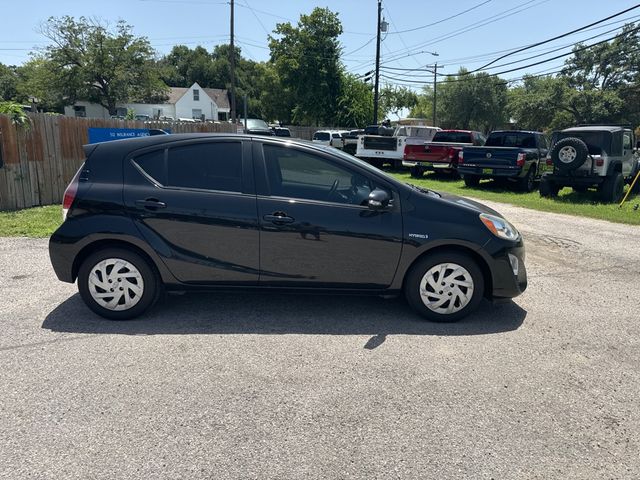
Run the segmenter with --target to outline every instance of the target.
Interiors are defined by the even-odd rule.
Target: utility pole
[[[231,83],[230,87],[231,107],[230,112],[232,121],[235,126],[237,118],[236,115],[236,109],[235,86],[235,58],[234,35],[234,0],[230,0],[230,83]]]
[[[434,65],[434,78],[433,99],[433,122],[432,126],[436,127],[437,125],[437,117],[436,113],[437,99],[437,70],[438,66],[437,61]]]
[[[377,23],[376,27],[377,29],[376,57],[375,77],[374,90],[374,102],[373,123],[378,124],[379,80],[380,49],[381,37],[381,22],[382,4],[382,0],[378,0]]]

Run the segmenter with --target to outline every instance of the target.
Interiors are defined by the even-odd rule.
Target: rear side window
[[[166,176],[165,155],[164,157],[165,149],[159,150],[148,153],[135,158],[135,162],[141,167],[143,171],[153,179],[157,183],[161,185],[166,185]]]
[[[434,135],[433,142],[462,143],[472,143],[472,134],[465,132],[444,132],[440,131]]]
[[[536,148],[535,136],[533,134],[523,133],[515,133],[508,132],[504,133],[490,135],[485,145],[489,147],[504,147],[527,148]]]
[[[237,192],[242,192],[242,151],[240,142],[217,142],[215,143],[204,143],[171,148],[168,151],[167,174],[167,186]]]

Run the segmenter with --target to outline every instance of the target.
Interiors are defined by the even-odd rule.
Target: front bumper
[[[525,247],[521,240],[519,245],[500,249],[492,255],[493,261],[491,266],[492,282],[492,299],[497,300],[517,297],[526,290],[528,284],[527,275],[525,264]],[[514,272],[513,263],[513,256],[517,261],[517,273]]]

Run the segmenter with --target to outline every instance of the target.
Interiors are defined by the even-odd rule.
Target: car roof
[[[598,126],[594,125],[592,126],[573,127],[562,130],[561,132],[567,132],[590,131],[606,131],[611,132],[623,130],[628,129],[624,127],[620,126],[608,126],[604,125]]]

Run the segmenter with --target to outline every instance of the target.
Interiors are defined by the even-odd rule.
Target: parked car
[[[458,159],[458,172],[462,175],[467,186],[477,186],[482,178],[493,178],[504,179],[516,183],[520,190],[531,192],[535,187],[535,182],[546,170],[546,156],[549,148],[545,137],[541,132],[525,131],[495,131],[490,133],[484,146],[476,146],[464,147]]]
[[[343,135],[343,151],[352,155],[355,155],[357,149],[358,137],[364,134],[366,130],[351,130]]]
[[[593,187],[597,188],[603,202],[617,202],[621,200],[625,183],[631,184],[640,168],[640,164],[637,153],[633,150],[634,140],[633,129],[619,126],[594,125],[569,128],[553,134],[551,149],[547,158],[547,163],[553,170],[544,175],[540,184],[540,195],[546,197],[557,195],[560,189],[567,186],[581,192]],[[634,191],[640,190],[640,182],[635,182]]]
[[[244,128],[244,133],[253,135],[270,136],[274,136],[275,134],[269,126],[264,120],[260,119],[248,118],[246,121],[246,125]],[[243,119],[239,121],[245,126],[245,120]]]
[[[330,146],[341,149],[343,146],[342,139],[342,135],[341,131],[329,130],[321,130],[316,132],[315,132],[312,138],[312,142],[316,143],[321,145]]]
[[[379,131],[374,134],[366,133],[360,137],[357,145],[356,156],[379,168],[385,163],[389,163],[395,168],[401,167],[403,159],[405,142],[409,139],[415,142],[424,142],[431,141],[436,133],[441,128],[419,125],[401,125],[392,130],[383,126],[375,126]],[[392,131],[392,135],[388,134]]]
[[[477,202],[408,185],[339,150],[302,141],[234,134],[176,134],[99,143],[85,146],[86,159],[65,191],[63,203],[64,222],[52,235],[49,246],[51,262],[60,281],[77,282],[82,299],[96,313],[110,319],[128,319],[140,315],[155,303],[161,292],[229,288],[242,291],[260,289],[390,295],[404,293],[410,305],[429,321],[456,321],[474,310],[484,296],[497,302],[521,294],[527,286],[523,238],[509,222],[493,210]]]
[[[486,137],[481,132],[465,130],[443,130],[436,132],[431,142],[406,142],[404,152],[403,166],[409,167],[412,178],[422,178],[424,171],[438,171],[457,174],[458,158],[464,146],[483,146],[486,141]]]
[[[291,133],[289,129],[290,128],[280,127],[272,127],[273,133],[274,131],[275,136],[280,137],[291,137]]]

